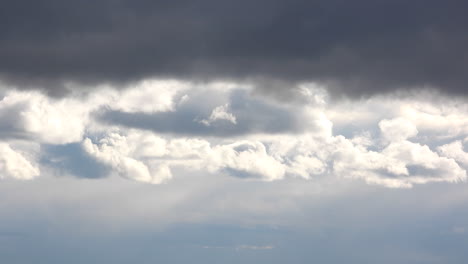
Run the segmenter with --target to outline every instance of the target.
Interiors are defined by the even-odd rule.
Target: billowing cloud
[[[206,160],[208,168],[213,168],[223,169],[235,176],[249,178],[258,178],[269,181],[282,179],[285,175],[285,165],[267,153],[265,145],[260,142],[245,141],[241,141],[233,144],[218,146],[215,147]]]
[[[36,92],[15,92],[14,91],[6,94],[0,102],[0,138],[25,138],[37,141],[60,144],[74,142],[81,139],[83,135],[88,116],[88,106],[72,99],[64,99],[56,101]]]
[[[401,118],[389,120],[383,120],[379,123],[380,131],[381,129],[383,139],[391,142],[394,141],[401,141],[415,136],[419,133],[415,125],[409,121]]]
[[[100,86],[96,95],[80,93],[74,97],[51,98],[38,92],[9,90],[0,102],[0,121],[4,125],[0,131],[6,151],[13,151],[8,147],[9,141],[35,142],[42,147],[31,156],[38,157],[39,165],[24,166],[29,171],[9,178],[32,178],[39,174],[39,169],[56,170],[84,178],[99,178],[115,175],[142,182],[160,184],[176,177],[179,169],[190,172],[228,175],[243,179],[270,181],[298,178],[306,180],[322,177],[358,179],[369,183],[398,188],[433,182],[457,182],[466,180],[466,155],[458,138],[467,136],[464,127],[467,119],[464,104],[457,104],[455,98],[451,107],[439,107],[429,98],[384,98],[376,97],[362,101],[329,101],[327,94],[320,86],[309,84],[294,90],[296,99],[289,102],[279,101],[274,97],[260,96],[252,87],[234,83],[212,83],[205,86],[177,81],[147,80],[122,90],[107,86]],[[19,153],[14,161],[8,161],[9,169],[26,160]],[[440,122],[433,124],[425,121],[424,116],[437,118]],[[337,119],[339,113],[350,117]],[[6,175],[14,175],[11,168]],[[443,134],[444,129],[452,132]]]
[[[29,180],[34,178],[40,175],[40,172],[37,166],[33,164],[20,153],[14,150],[6,143],[0,142],[0,179],[7,178],[17,179],[22,180]]]
[[[439,150],[440,154],[446,157],[454,159],[467,169],[468,167],[468,154],[464,149],[463,141],[459,140],[448,144],[438,147],[438,152]],[[468,141],[465,138],[464,142]]]
[[[123,177],[143,182],[154,183],[159,183],[172,177],[168,167],[163,164],[152,166],[141,160],[141,153],[135,153],[135,145],[128,142],[126,138],[117,134],[110,134],[109,136],[101,140],[98,145],[94,145],[89,139],[85,139],[83,143],[83,147],[87,153],[88,153],[98,161],[108,166],[119,175]],[[140,145],[136,147],[142,147]]]

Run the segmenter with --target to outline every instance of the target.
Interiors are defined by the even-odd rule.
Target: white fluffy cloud
[[[446,144],[437,148],[440,154],[446,157],[451,158],[457,161],[461,164],[466,168],[468,168],[468,153],[464,151],[463,143],[460,139],[449,144]],[[467,141],[466,138],[465,141]]]
[[[427,137],[431,140],[444,139],[468,135],[468,105],[464,99],[445,98],[437,96],[437,98],[423,94],[422,96],[404,98],[394,97],[375,97],[353,101],[343,101],[327,106],[326,113],[335,126],[341,128],[351,128],[357,130],[364,128],[369,128],[385,119],[391,120],[393,119],[406,120],[416,127],[419,133]]]
[[[404,187],[432,182],[457,182],[466,180],[466,172],[454,159],[439,155],[427,146],[399,138],[380,149],[370,150],[367,141],[350,139],[340,136],[323,137],[312,134],[270,137],[263,142],[258,135],[248,140],[240,140],[233,143],[220,143],[213,146],[208,140],[183,138],[175,139],[166,139],[155,136],[150,132],[131,130],[121,134],[115,133],[108,134],[96,143],[92,143],[90,139],[86,139],[83,144],[86,151],[101,162],[110,166],[119,174],[124,177],[144,182],[159,183],[171,178],[171,168],[176,166],[191,170],[204,170],[214,173],[226,173],[237,177],[270,181],[296,176],[306,179],[319,175],[327,175],[344,178],[355,178],[364,180],[369,183],[382,185],[395,188]]]
[[[369,183],[380,184],[389,187],[410,187],[414,184],[420,184],[432,182],[456,182],[466,180],[466,172],[452,159],[440,156],[427,146],[405,140],[392,142],[380,149],[370,150],[367,141],[348,139],[342,136],[338,136],[326,138],[316,138],[305,135],[304,136],[279,140],[273,144],[272,151],[276,151],[272,155],[279,157],[288,167],[288,172],[307,178],[317,175],[331,174],[337,177],[362,179]]]
[[[89,117],[89,107],[85,103],[72,99],[63,99],[57,100],[49,98],[37,92],[23,92],[11,91],[4,96],[0,103],[0,121],[2,124],[0,134],[10,138],[28,138],[34,141],[57,144],[64,144],[81,140]]]
[[[92,99],[94,103],[115,110],[131,113],[152,113],[157,112],[172,111],[177,103],[175,100],[176,95],[190,88],[190,83],[172,80],[145,80],[132,85],[121,91],[116,90],[111,87],[102,87],[98,93],[94,94]]]
[[[381,131],[383,139],[389,142],[398,141],[402,141],[415,136],[419,133],[415,125],[411,122],[405,119],[401,118],[397,118],[390,120],[383,120],[379,122],[379,127]]]
[[[96,144],[92,143],[89,137],[83,141],[83,147],[85,151],[100,162],[110,167],[121,176],[127,178],[149,183],[160,183],[172,177],[170,170],[164,163],[160,164],[156,164],[146,155],[157,156],[163,153],[160,148],[164,148],[164,143],[156,138],[149,139],[135,134],[128,137],[122,136],[116,133],[110,133]],[[146,143],[150,143],[150,145],[153,149],[149,152]]]
[[[198,170],[203,169],[213,172],[226,170],[237,176],[250,178],[255,177],[268,181],[282,179],[285,174],[285,166],[266,153],[265,147],[261,142],[243,141],[211,147],[209,141],[196,139],[178,139],[168,140],[155,136],[148,132],[131,130],[126,133],[108,133],[95,144],[88,138],[83,141],[83,147],[86,152],[99,161],[115,170],[121,176],[139,181],[151,183],[160,183],[173,177],[169,167],[178,166],[183,166],[184,168]]]
[[[255,94],[231,93],[237,89],[235,84],[223,83],[209,84],[203,87],[185,82],[171,81],[144,81],[122,91],[102,86],[98,93],[73,98],[53,99],[36,92],[7,91],[0,101],[0,134],[4,142],[1,146],[2,177],[28,179],[39,175],[39,166],[34,165],[24,156],[10,147],[8,140],[20,139],[41,144],[59,144],[80,143],[85,154],[109,168],[111,172],[129,179],[156,184],[165,182],[174,177],[174,168],[178,167],[189,170],[226,174],[241,178],[271,181],[294,177],[309,179],[319,176],[360,179],[370,183],[393,187],[410,187],[414,185],[432,182],[456,182],[465,180],[468,155],[463,149],[463,143],[459,141],[437,147],[438,140],[468,135],[468,117],[464,104],[454,104],[450,107],[439,106],[425,99],[373,98],[363,101],[337,101],[330,104],[322,87],[311,85],[304,85],[296,92],[306,100],[290,103],[278,102],[273,98],[262,98]],[[205,124],[204,129],[226,129],[239,128],[252,133],[228,137],[219,132],[215,138],[201,133],[191,135],[191,129],[202,129],[182,122],[189,122],[185,118],[163,122],[178,128],[178,134],[168,132],[164,134],[113,124],[102,123],[95,118],[95,113],[108,109],[125,113],[152,115],[164,112],[175,113],[166,117],[179,118],[191,111],[205,114],[192,122]],[[203,99],[203,93],[209,94],[214,98],[209,105]],[[229,128],[217,125],[222,121],[229,123]],[[291,117],[297,117],[300,124],[292,123]],[[261,123],[256,129],[248,130],[245,126],[255,126]],[[243,96],[253,96],[246,104]],[[269,110],[274,111],[273,116],[264,115]],[[231,113],[231,104],[235,104],[235,111]],[[238,118],[234,113],[241,113]]]
[[[34,165],[28,160],[20,153],[12,149],[9,144],[0,142],[0,178],[10,178],[22,180],[29,180],[34,178],[40,175],[40,172],[37,166]]]
[[[225,120],[232,123],[232,124],[236,124],[237,123],[236,118],[232,113],[228,112],[228,104],[225,104],[214,108],[210,115],[208,119],[204,119],[200,121],[203,124],[209,126],[210,124],[219,120]]]
[[[451,101],[447,99],[444,103],[439,103],[421,102],[415,101],[407,102],[400,107],[400,115],[403,116],[415,125],[421,131],[423,131],[431,135],[443,138],[449,138],[459,136],[466,136],[468,133],[468,103],[454,100]]]
[[[206,159],[205,162],[208,168],[215,169],[227,169],[230,173],[241,177],[245,177],[249,178],[254,177],[268,181],[281,179],[285,176],[286,166],[267,153],[265,145],[258,141],[240,141],[232,144],[222,145],[214,147]]]

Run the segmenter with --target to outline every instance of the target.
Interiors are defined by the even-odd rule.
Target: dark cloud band
[[[61,1],[57,0],[31,1],[3,1],[0,10],[0,75],[2,79],[25,86],[43,86],[53,93],[58,93],[63,82],[70,81],[85,83],[111,82],[118,83],[150,77],[170,77],[194,79],[244,78],[259,78],[284,82],[315,81],[331,83],[331,91],[359,96],[415,87],[434,87],[444,92],[461,95],[466,94],[468,59],[466,28],[468,21],[464,12],[468,7],[466,1],[451,0],[445,1],[362,0],[354,1],[330,0],[303,1],[299,0],[216,1],[212,0],[194,1],[105,1]]]

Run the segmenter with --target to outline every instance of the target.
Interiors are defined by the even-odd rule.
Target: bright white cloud
[[[232,124],[236,124],[236,118],[232,113],[228,112],[228,104],[225,104],[214,108],[210,115],[208,119],[204,119],[200,121],[203,124],[207,126],[211,125],[214,122],[220,120],[225,120],[232,123]]]
[[[1,134],[5,134],[6,137],[30,138],[31,140],[55,144],[63,144],[80,141],[84,133],[85,126],[88,122],[89,114],[88,106],[84,103],[73,99],[65,99],[57,100],[51,99],[37,92],[24,92],[10,91],[0,102],[0,120],[3,124]]]
[[[176,104],[176,95],[190,88],[190,83],[172,80],[165,81],[161,80],[144,80],[128,87],[124,90],[118,91],[109,87],[104,87],[95,95],[93,95],[93,100],[98,104],[114,110],[118,110],[123,112],[134,113],[140,112],[147,113],[163,112],[173,110]]]
[[[290,138],[279,138],[270,149],[275,152],[271,155],[278,157],[288,166],[288,172],[307,178],[317,175],[330,174],[344,178],[355,178],[362,179],[369,183],[384,185],[388,187],[410,187],[414,184],[420,184],[432,182],[456,182],[466,180],[466,172],[452,159],[441,157],[426,146],[404,140],[391,143],[382,149],[369,150],[368,142],[361,144],[357,141],[340,136],[325,138],[315,138],[311,136],[305,135],[300,137]]]
[[[466,168],[468,168],[468,153],[464,151],[463,142],[460,140],[438,147],[438,150],[441,155],[446,157],[451,158],[457,161],[461,164]]]
[[[110,167],[121,176],[126,178],[149,183],[160,183],[172,177],[170,170],[164,163],[160,164],[155,164],[151,162],[145,161],[147,155],[161,155],[161,146],[157,143],[164,143],[156,139],[151,141],[151,146],[155,149],[149,152],[145,145],[148,141],[148,137],[139,137],[139,135],[132,135],[129,137],[123,136],[116,133],[110,133],[95,144],[87,137],[83,142],[83,147],[86,152],[97,160]]]
[[[10,178],[27,179],[39,175],[38,166],[32,164],[26,152],[15,152],[8,144],[9,140],[20,139],[41,144],[59,144],[80,143],[88,156],[111,169],[116,174],[129,179],[156,184],[165,182],[174,177],[174,168],[231,175],[242,178],[270,181],[294,177],[309,179],[319,176],[331,176],[341,178],[354,178],[389,187],[405,187],[432,182],[456,182],[465,180],[468,155],[463,149],[463,143],[455,137],[466,137],[468,133],[468,114],[464,105],[441,106],[415,98],[372,98],[362,101],[345,101],[327,102],[327,94],[322,88],[311,85],[301,85],[296,94],[306,99],[291,103],[279,102],[253,94],[245,93],[245,84],[242,93],[236,93],[236,85],[232,83],[218,83],[203,85],[176,81],[144,81],[122,90],[102,86],[96,94],[71,98],[53,99],[36,92],[7,91],[0,101],[0,134],[5,142],[2,146],[2,174]],[[155,119],[179,129],[177,134],[163,134],[106,123],[95,119],[95,113],[110,110],[131,114],[144,114],[148,117],[163,112],[171,112],[162,119]],[[200,126],[182,123],[185,115],[192,116],[194,111]],[[246,134],[239,133],[232,137],[222,134],[232,128],[253,131]],[[220,129],[214,138],[204,134],[203,129]],[[440,138],[454,138],[452,143],[437,147]],[[213,98],[208,105],[204,100],[209,93]],[[226,120],[231,126],[217,126]],[[172,117],[178,120],[166,120]]]
[[[207,167],[212,170],[217,169],[227,169],[229,173],[233,174],[236,176],[250,178],[259,178],[267,181],[278,180],[284,178],[286,169],[284,164],[275,159],[267,153],[264,144],[258,141],[240,141],[235,143],[226,145],[222,145],[214,147],[207,157],[205,161]]]
[[[398,118],[390,120],[383,120],[379,122],[379,127],[381,131],[383,139],[389,142],[400,141],[416,136],[418,133],[416,126],[411,122],[405,119],[401,118]]]
[[[435,104],[428,102],[423,102],[413,101],[407,102],[400,107],[400,115],[411,121],[419,130],[441,138],[447,138],[459,136],[464,136],[468,134],[468,104],[461,102],[447,99],[443,104]]]
[[[340,101],[334,104],[329,104],[325,110],[327,115],[336,127],[342,128],[361,129],[371,129],[374,125],[382,120],[402,119],[408,121],[416,127],[420,135],[426,136],[433,140],[451,138],[468,135],[468,105],[463,99],[459,100],[451,98],[435,98],[422,95],[417,97],[409,97],[405,98],[393,97],[373,97],[368,99]]]
[[[26,159],[22,154],[12,149],[9,144],[0,142],[0,178],[11,178],[21,180],[29,180],[34,178],[40,175],[39,168]]]
[[[149,132],[129,130],[125,136],[118,133],[109,133],[95,144],[89,139],[85,139],[83,143],[84,150],[99,161],[111,167],[121,176],[139,181],[151,183],[160,183],[172,177],[170,168],[174,166],[181,166],[188,169],[198,170],[203,169],[213,172],[226,170],[236,176],[249,178],[254,177],[267,181],[282,179],[285,174],[285,166],[267,154],[265,147],[261,142],[244,141],[211,147],[209,141],[196,139],[181,139],[165,140],[155,136]]]

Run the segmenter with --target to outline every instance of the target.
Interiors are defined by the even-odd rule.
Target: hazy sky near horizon
[[[10,263],[230,263],[466,263],[468,236],[467,186],[468,148],[467,58],[465,1],[329,1],[142,1],[45,1],[3,1],[0,19],[0,262]]]

